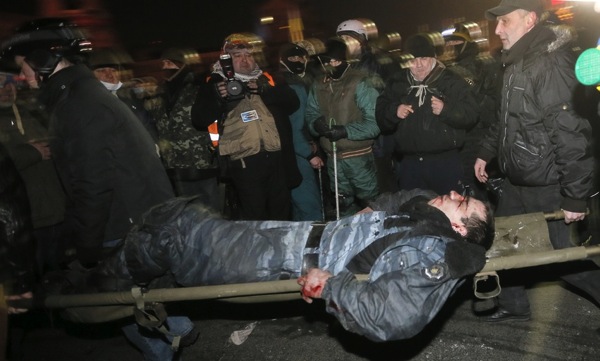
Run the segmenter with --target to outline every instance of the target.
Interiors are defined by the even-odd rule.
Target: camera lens
[[[244,87],[242,83],[236,80],[231,81],[227,82],[227,91],[230,96],[236,96],[240,95],[243,91]]]

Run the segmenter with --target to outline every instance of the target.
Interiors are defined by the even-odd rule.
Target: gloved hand
[[[334,142],[344,138],[347,138],[348,135],[345,126],[339,125],[333,125],[329,131],[324,134],[324,136],[328,138],[330,141]]]
[[[326,122],[324,117],[319,117],[313,124],[314,129],[316,133],[320,136],[325,136],[326,133],[330,131],[330,129]]]

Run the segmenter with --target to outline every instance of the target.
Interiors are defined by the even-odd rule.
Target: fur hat
[[[253,52],[254,50],[253,42],[259,41],[257,36],[253,34],[249,33],[235,33],[229,35],[225,40],[223,46],[223,52],[229,53],[235,50],[240,50],[245,49],[249,51],[249,52]]]
[[[410,36],[406,41],[405,48],[406,52],[411,54],[414,58],[425,57],[429,57],[436,58],[436,51],[435,47],[431,41],[426,35],[420,33]]]

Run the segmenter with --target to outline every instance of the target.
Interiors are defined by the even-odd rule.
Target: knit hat
[[[424,34],[420,33],[411,36],[406,40],[405,47],[406,52],[411,54],[414,58],[425,57],[429,57],[436,58],[436,51],[435,47],[429,38]]]
[[[512,12],[516,10],[521,9],[529,11],[534,11],[539,17],[544,10],[544,5],[542,0],[502,0],[499,5],[493,8],[486,11],[485,14],[486,19],[491,20],[496,20],[498,16],[502,16]]]
[[[347,48],[346,44],[342,38],[334,37],[327,40],[326,45],[326,51],[318,56],[323,60],[321,61],[327,62],[332,59],[343,61],[347,60]]]

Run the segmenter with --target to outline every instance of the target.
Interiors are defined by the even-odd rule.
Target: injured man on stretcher
[[[376,341],[407,339],[419,333],[435,316],[449,297],[466,276],[477,273],[485,264],[485,254],[494,239],[494,219],[489,205],[471,197],[464,197],[455,192],[441,196],[429,191],[413,190],[381,195],[358,214],[324,224],[282,221],[228,221],[191,198],[177,198],[155,207],[146,213],[142,223],[133,227],[124,241],[111,256],[80,278],[71,278],[68,287],[62,286],[61,293],[109,292],[127,290],[138,284],[148,288],[184,287],[292,279],[298,279],[303,298],[309,302],[316,297],[324,300],[327,312],[335,316],[345,329]],[[368,280],[357,280],[356,274],[368,274]]]

